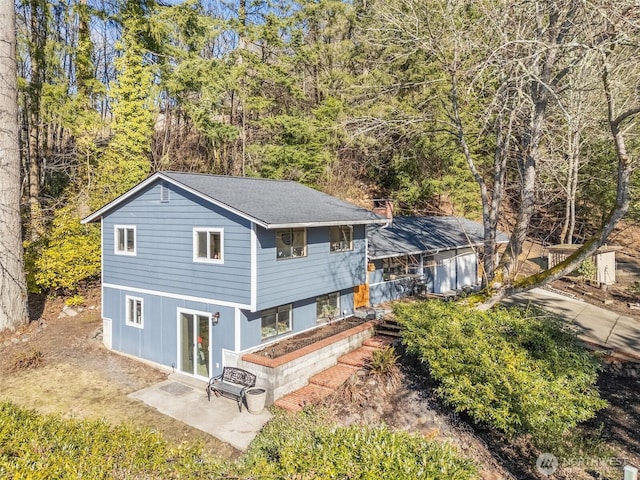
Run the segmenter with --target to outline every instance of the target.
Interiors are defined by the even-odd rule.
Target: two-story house
[[[330,314],[334,318],[351,315],[354,310],[354,290],[367,282],[367,225],[387,223],[387,219],[346,202],[291,181],[167,172],[158,172],[85,219],[83,223],[100,222],[102,229],[102,310],[105,343],[107,347],[203,379],[221,372],[225,351],[238,354],[291,334],[314,328]]]

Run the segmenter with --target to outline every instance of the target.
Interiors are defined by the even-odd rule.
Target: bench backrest
[[[222,375],[222,382],[228,382],[233,383],[249,387],[254,387],[256,380],[256,375],[242,369],[237,368],[233,367],[224,367]]]

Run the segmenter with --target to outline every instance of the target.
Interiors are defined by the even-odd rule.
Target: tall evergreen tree
[[[154,81],[154,69],[149,48],[151,40],[148,17],[155,3],[136,0],[126,0],[120,13],[122,24],[122,35],[118,45],[120,56],[114,61],[119,76],[112,86],[110,94],[113,104],[113,121],[111,125],[113,135],[99,165],[98,172],[98,187],[92,202],[94,207],[106,203],[124,192],[149,175],[151,164],[150,160],[151,142],[157,110],[156,97],[157,87]]]

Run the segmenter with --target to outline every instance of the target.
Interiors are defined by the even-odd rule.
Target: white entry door
[[[207,313],[202,313],[183,311],[178,311],[178,370],[183,373],[206,379],[209,378],[211,370],[211,360],[210,347],[211,343],[210,334],[211,315]]]

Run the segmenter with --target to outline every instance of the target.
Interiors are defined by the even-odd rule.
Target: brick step
[[[374,352],[395,343],[396,339],[391,337],[375,336],[364,341],[363,346],[340,357],[337,364],[311,377],[308,385],[286,395],[274,402],[275,406],[294,412],[299,412],[307,405],[317,403],[334,392],[361,368],[367,364]]]
[[[336,390],[360,369],[354,366],[343,364],[338,364],[313,376],[309,379],[309,383]]]
[[[309,384],[302,388],[286,395],[275,402],[273,404],[288,411],[297,412],[302,410],[306,405],[319,402],[319,401],[333,393],[334,389],[329,388],[313,384]]]
[[[378,350],[378,348],[366,346],[364,346],[357,349],[338,358],[338,363],[343,364],[349,365],[360,368],[364,367],[368,363],[371,358],[374,351]]]
[[[382,335],[383,335],[391,337],[400,338],[402,335],[401,331],[393,330],[383,330],[377,329],[375,334]]]
[[[382,349],[383,348],[394,345],[396,343],[396,339],[388,336],[380,336],[376,335],[367,339],[363,342],[363,346],[365,346]]]
[[[399,330],[403,330],[405,328],[404,327],[396,323],[392,322],[382,322],[376,326],[376,330],[380,328],[389,329]]]

